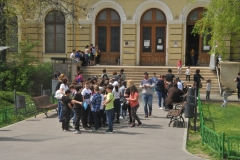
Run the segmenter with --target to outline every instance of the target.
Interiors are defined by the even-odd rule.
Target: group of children
[[[113,133],[113,123],[120,123],[119,118],[126,118],[127,113],[127,108],[122,108],[121,105],[122,98],[124,98],[124,94],[126,90],[126,86],[125,75],[123,74],[124,70],[120,70],[120,74],[118,76],[117,72],[113,72],[113,76],[110,78],[105,69],[104,69],[102,74],[101,79],[95,76],[83,81],[76,81],[70,85],[69,88],[65,89],[65,93],[60,100],[62,107],[60,111],[62,114],[62,130],[65,131],[70,131],[69,128],[70,119],[73,118],[73,124],[76,134],[81,133],[80,128],[80,122],[81,120],[83,130],[85,129],[93,127],[92,132],[98,132],[100,128],[108,126],[106,133]],[[132,100],[128,98],[129,104],[134,104],[139,102],[136,100]],[[122,112],[120,117],[120,109]],[[140,119],[136,118],[137,122]],[[78,74],[77,79],[80,78]],[[135,113],[134,117],[137,117]],[[64,81],[64,86],[66,83]],[[141,124],[140,122],[137,124]]]

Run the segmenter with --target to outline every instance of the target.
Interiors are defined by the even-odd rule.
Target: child
[[[100,127],[99,124],[99,113],[102,101],[102,97],[99,92],[99,87],[97,86],[95,86],[94,89],[95,94],[92,96],[91,105],[91,110],[93,115],[94,121],[94,130],[93,128],[92,132],[98,132]]]
[[[99,126],[102,127],[100,126],[105,127],[106,121],[106,116],[105,111],[103,107],[104,97],[103,92],[104,94],[104,90],[101,86],[101,89],[99,86],[100,90],[99,92],[101,95],[101,99],[102,97],[100,109],[99,122]]]
[[[103,102],[103,105],[105,105],[106,117],[107,117],[108,125],[108,130],[106,130],[106,133],[113,133],[113,124],[114,108],[114,96],[112,92],[113,88],[113,86],[109,84],[106,89],[108,93],[106,99],[107,100]]]
[[[81,95],[82,93],[83,101],[83,102],[87,104],[89,107],[90,101],[91,93],[90,86],[88,82],[85,83],[85,88],[83,89]],[[89,108],[88,106],[86,110],[83,109],[82,112],[83,110],[82,115],[82,122],[84,130],[86,128],[91,128],[91,127],[87,125],[87,121],[89,110]]]
[[[211,80],[209,79],[207,80],[206,91],[206,100],[210,100],[210,96],[211,86]]]
[[[181,73],[182,64],[181,60],[178,60],[177,66],[178,68],[178,73]]]
[[[223,97],[223,104],[220,106],[225,107],[226,107],[227,103],[227,98],[228,96],[226,90],[224,90],[222,95]]]
[[[122,107],[125,100],[126,102],[124,95],[126,88],[125,90],[126,86],[126,81],[122,81],[121,84],[122,85],[119,90],[120,90],[120,97],[121,109],[120,113],[121,113],[120,119],[122,119],[126,117],[126,110],[123,110]]]
[[[65,91],[65,95],[63,96],[61,100],[63,105],[62,112],[63,116],[62,125],[62,130],[65,131],[70,131],[69,129],[70,113],[73,108],[72,107],[72,103],[75,104],[73,103],[77,103],[81,105],[82,105],[82,102],[81,102],[74,100],[70,99],[71,92],[69,89]]]
[[[190,80],[190,74],[191,74],[190,70],[190,66],[187,67],[189,68],[187,68],[185,73],[186,75],[186,80],[187,82],[187,78],[189,82]]]
[[[82,108],[83,106],[79,104],[74,104],[73,109],[74,109],[75,117],[75,129],[74,133],[77,134],[81,133],[80,128],[79,130],[81,116]],[[82,90],[82,86],[76,86],[76,93],[74,97],[74,100],[78,101],[83,102],[82,93],[81,95]]]
[[[115,113],[117,113],[117,117],[115,122],[113,122],[118,124],[120,123],[119,119],[120,115],[120,109],[121,105],[120,100],[121,92],[120,92],[118,84],[115,85],[114,83],[116,82],[113,83],[114,88],[112,92],[114,95],[115,100],[114,101],[114,114],[113,121],[115,118]]]

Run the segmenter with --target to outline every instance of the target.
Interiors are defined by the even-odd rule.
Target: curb
[[[29,118],[28,118],[18,122],[8,125],[4,127],[0,128],[0,130],[6,128],[7,128],[14,125],[21,123],[30,119],[36,118],[34,116]],[[39,114],[37,115],[39,116],[45,114],[43,113]],[[53,111],[54,110],[49,110],[49,112]]]
[[[187,143],[188,131],[189,118],[184,118],[184,121],[187,122],[187,127],[184,128],[183,142],[182,149],[185,153],[199,159],[203,159],[203,158],[196,156],[192,154],[186,150]]]

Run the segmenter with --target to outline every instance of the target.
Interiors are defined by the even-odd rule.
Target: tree
[[[0,46],[3,45],[3,46],[11,44],[8,42],[12,39],[7,38],[9,33],[11,33],[14,26],[11,26],[10,21],[14,16],[15,16],[19,17],[18,21],[19,26],[17,26],[21,29],[26,21],[30,19],[34,19],[36,23],[37,22],[41,23],[41,17],[43,14],[44,10],[46,7],[50,7],[50,10],[57,10],[63,12],[65,16],[69,18],[72,22],[73,25],[80,23],[78,21],[79,15],[84,15],[86,16],[89,10],[88,6],[90,1],[91,0],[0,0]],[[0,59],[4,62],[6,59],[6,52],[1,52]],[[26,34],[23,36],[27,36],[27,34],[22,31],[21,34]],[[29,39],[29,36],[25,38]]]
[[[238,0],[211,0],[210,4],[207,6],[205,11],[203,14],[203,18],[196,23],[193,32],[195,34],[199,34],[203,36],[206,44],[207,43],[211,46],[211,53],[216,53],[220,54],[224,59],[228,54],[229,56],[229,48],[230,46],[235,55],[239,55],[239,48],[238,48],[240,37],[240,1]],[[206,39],[207,35],[211,35],[211,40],[207,42]]]
[[[21,30],[21,34],[25,40],[14,45],[19,45],[18,49],[19,49],[16,53],[12,52],[11,55],[6,51],[0,52],[0,90],[12,90],[14,86],[17,86],[17,90],[26,91],[26,86],[30,87],[34,84],[29,78],[29,76],[32,71],[31,64],[38,62],[33,57],[28,54],[38,43],[32,40],[25,31],[25,26],[26,21],[30,19],[34,20],[37,25],[40,26],[42,25],[41,18],[47,6],[50,10],[57,10],[61,12],[72,21],[73,29],[78,23],[79,15],[84,15],[86,16],[89,10],[88,5],[90,0],[0,0],[0,46],[6,46],[11,45],[11,37],[19,36],[13,31],[16,27],[11,21],[17,16],[17,26]],[[6,55],[9,54],[10,58],[6,61]],[[15,61],[11,61],[11,57],[13,57]],[[35,33],[38,35],[40,33]]]

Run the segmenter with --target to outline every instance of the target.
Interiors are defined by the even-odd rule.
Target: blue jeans
[[[142,94],[142,98],[144,109],[145,115],[148,116],[148,111],[147,104],[149,107],[149,111],[151,114],[152,110],[152,103],[153,95],[151,94]]]
[[[60,100],[58,98],[58,115],[59,121],[62,121],[63,117],[62,112],[62,104]]]
[[[73,118],[73,125],[75,125],[76,116],[75,111],[74,109],[72,112],[71,110],[70,118]]]
[[[194,56],[191,56],[192,66],[195,66],[194,60]]]
[[[164,105],[165,94],[162,92],[157,91],[158,99],[158,107],[163,107]],[[163,100],[163,106],[162,103],[162,98]]]
[[[109,131],[113,131],[113,121],[114,113],[114,109],[109,109],[111,110],[105,110],[107,119],[108,127],[108,129]]]

